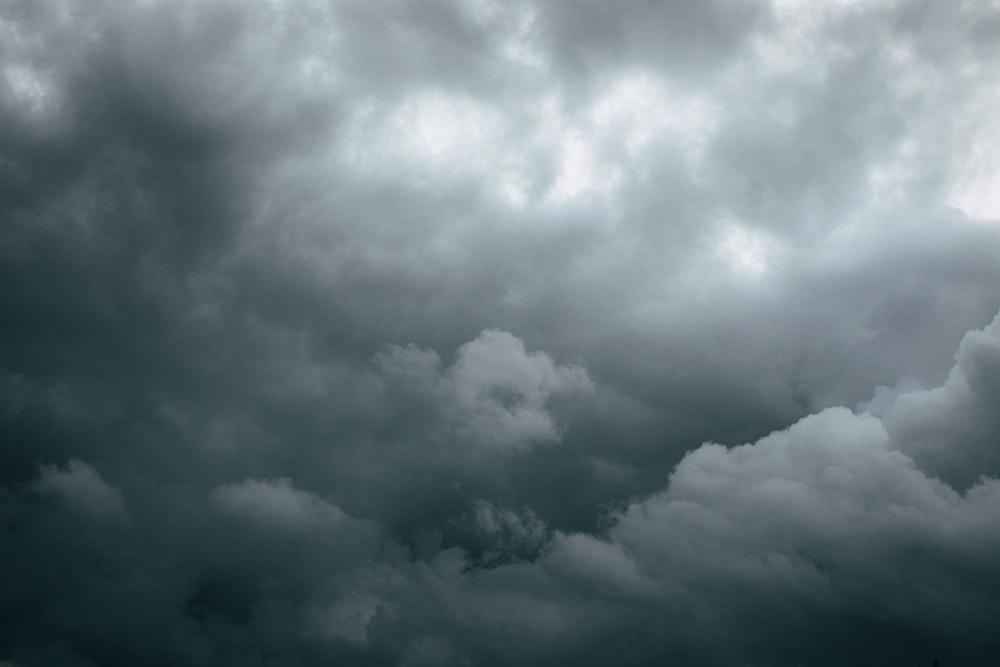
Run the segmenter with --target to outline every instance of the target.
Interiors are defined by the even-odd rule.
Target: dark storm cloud
[[[944,13],[926,3],[518,3],[428,2],[7,3],[0,5],[0,481],[0,657],[19,665],[188,664],[651,664],[919,664],[938,651],[947,663],[988,664],[997,585],[996,485],[997,383],[997,323],[980,330],[1000,309],[1000,240],[990,193],[996,8],[976,1]]]
[[[998,490],[989,455],[973,434],[995,428],[995,424],[969,421],[970,413],[995,403],[997,320],[985,330],[970,332],[963,341],[956,366],[945,385],[933,390],[905,390],[886,401],[884,418],[833,407],[753,443],[731,449],[708,443],[686,456],[672,474],[666,491],[623,509],[605,541],[582,535],[559,536],[549,558],[560,560],[560,570],[603,579],[609,587],[637,600],[660,596],[667,605],[687,606],[696,633],[719,637],[735,624],[734,646],[720,647],[720,662],[745,660],[763,645],[769,653],[780,642],[779,635],[801,622],[801,613],[816,613],[816,627],[832,621],[829,652],[835,652],[837,621],[846,609],[888,622],[906,635],[936,639],[957,653],[985,656],[996,649],[984,632],[995,610],[996,571],[992,559],[1000,539],[991,518],[997,513]],[[934,476],[939,470],[975,460],[985,476],[961,494]],[[918,422],[928,413],[937,416],[938,465],[919,468],[907,454],[925,447],[926,432]],[[788,661],[823,662],[792,643],[784,646]],[[928,409],[943,395],[951,397],[949,409]],[[806,651],[814,652],[824,638],[812,637]],[[705,617],[696,613],[697,605],[707,605]],[[912,649],[901,643],[899,659]],[[751,619],[763,613],[766,619],[759,625]],[[970,390],[965,378],[977,377]],[[940,618],[944,607],[951,617]]]
[[[512,632],[519,640],[517,659],[532,665],[587,656],[598,662],[623,654],[637,660],[679,655],[693,663],[839,664],[847,654],[865,664],[916,662],[930,649],[976,664],[997,650],[988,630],[996,609],[997,572],[993,556],[1000,543],[994,520],[1000,499],[995,478],[984,478],[962,494],[922,469],[904,451],[920,443],[905,440],[873,414],[832,407],[751,444],[730,449],[709,443],[686,455],[672,474],[665,490],[612,513],[612,526],[602,535],[556,532],[538,561],[471,570],[467,554],[458,550],[441,551],[421,574],[371,588],[394,613],[375,614],[373,636],[401,637],[459,627],[465,630],[443,637],[431,634],[413,643],[413,651],[429,642],[444,655],[439,664],[460,664],[462,655],[488,656],[499,661],[516,659],[497,637]],[[996,325],[967,335],[953,377],[938,390],[910,390],[882,400],[898,406],[927,399],[954,386],[957,373],[973,373],[991,383],[996,370],[990,351],[998,341]],[[537,519],[479,503],[476,507],[476,523],[488,535],[503,530],[515,544],[529,544],[544,532]],[[965,461],[979,445],[964,439],[965,415],[953,414],[944,430],[952,448],[942,457]],[[436,601],[426,608],[411,599],[415,597]]]
[[[998,393],[1000,377],[1000,317],[988,329],[968,333],[963,339],[957,358],[957,363],[942,386],[932,390],[902,392],[884,406],[885,397],[876,396],[878,408],[883,412],[888,431],[897,447],[915,458],[921,465],[961,490],[967,488],[984,476],[992,478],[998,476],[998,453],[996,443]]]

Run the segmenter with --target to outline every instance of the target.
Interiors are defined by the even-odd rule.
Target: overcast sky
[[[444,666],[921,667],[993,667],[1000,652],[1000,128],[1000,5],[994,0],[142,0],[0,0],[0,664],[6,667],[203,666]]]

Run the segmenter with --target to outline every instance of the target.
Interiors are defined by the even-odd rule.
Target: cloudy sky
[[[22,667],[189,666],[510,666],[859,667],[994,666],[1000,644],[1000,290],[1000,5],[994,0],[136,0],[0,0],[0,664]]]

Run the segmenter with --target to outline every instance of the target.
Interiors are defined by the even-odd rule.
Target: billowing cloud
[[[870,641],[873,655],[917,660],[924,647],[936,644],[971,660],[983,660],[996,646],[987,638],[989,622],[998,612],[993,593],[998,575],[993,557],[1000,543],[994,518],[1000,509],[1000,482],[987,475],[966,490],[955,490],[902,451],[919,444],[891,436],[886,423],[869,411],[856,412],[840,407],[826,409],[753,442],[731,448],[707,442],[681,459],[662,491],[611,512],[607,531],[596,534],[556,532],[535,563],[462,574],[456,587],[461,613],[502,625],[541,606],[549,608],[550,624],[534,623],[528,635],[540,642],[583,641],[588,633],[608,641],[623,628],[601,614],[601,606],[650,629],[668,619],[656,642],[643,629],[637,636],[651,654],[697,655],[698,664],[728,664],[734,660],[777,660],[779,664],[837,664],[812,652],[841,652],[851,622],[883,627],[884,643],[848,634],[854,652]],[[947,390],[958,373],[990,373],[993,360],[967,353],[974,345],[995,341],[995,325],[967,334],[954,371],[942,388],[906,392],[892,399],[899,404]],[[524,520],[507,511],[477,503],[476,519],[485,531],[526,536]],[[965,440],[965,420],[955,420],[938,433],[961,461],[977,454],[978,443]],[[511,608],[495,607],[496,595],[516,600]],[[796,641],[781,641],[789,631],[801,633]],[[709,638],[726,636],[725,643],[712,643]]]
[[[523,341],[506,332],[487,330],[458,349],[455,363],[445,370],[441,369],[441,359],[436,353],[411,346],[404,348],[393,346],[376,357],[380,369],[387,378],[432,394],[462,438],[468,438],[472,447],[519,448],[560,439],[559,427],[547,408],[550,401],[563,395],[589,393],[594,387],[585,370],[575,365],[556,365],[544,352],[527,353]]]
[[[990,520],[997,514],[1000,237],[995,193],[1000,11],[988,0],[936,4],[913,0],[640,2],[489,0],[268,2],[158,0],[130,3],[15,0],[0,4],[0,606],[0,659],[19,665],[185,664],[508,665],[589,664],[783,665],[994,664],[998,538]]]
[[[670,477],[667,489],[614,513],[614,525],[604,538],[579,534],[557,535],[548,559],[569,576],[596,583],[641,605],[653,599],[668,608],[692,610],[694,631],[706,637],[725,633],[731,624],[750,629],[742,644],[718,649],[722,661],[753,654],[759,642],[779,641],[776,635],[799,623],[795,616],[832,617],[862,609],[864,615],[903,629],[905,634],[961,644],[981,642],[988,620],[997,614],[992,591],[998,574],[991,556],[1000,545],[1000,535],[993,520],[1000,508],[1000,487],[983,442],[969,437],[969,415],[959,411],[978,408],[962,377],[990,378],[997,366],[989,355],[997,340],[996,321],[985,330],[970,332],[963,342],[955,369],[941,388],[911,391],[893,398],[884,418],[830,407],[753,443],[730,448],[706,443],[683,458]],[[906,452],[924,453],[924,432],[933,432],[941,461],[982,461],[979,481],[959,491],[937,477],[933,468],[922,468]],[[951,413],[929,408],[941,395],[956,393]],[[911,422],[918,415],[932,415],[938,429],[922,429]],[[787,660],[805,660],[798,647],[789,645]],[[992,650],[986,641],[975,650]]]

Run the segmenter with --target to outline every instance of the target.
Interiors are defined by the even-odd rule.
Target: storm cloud
[[[643,2],[491,0],[234,2],[4,0],[0,13],[0,661],[21,667],[122,665],[809,665],[993,665],[1000,650],[992,625],[1000,615],[1000,129],[1000,11],[994,2],[898,0]]]

